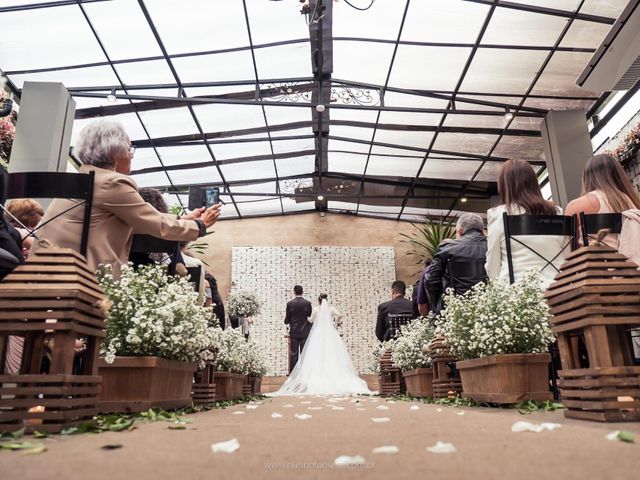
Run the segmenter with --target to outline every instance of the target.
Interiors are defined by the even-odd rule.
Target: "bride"
[[[365,381],[360,378],[354,367],[347,349],[333,323],[340,322],[342,316],[336,309],[329,305],[327,295],[322,293],[319,298],[320,306],[314,308],[308,320],[313,325],[299,360],[290,375],[280,389],[271,395],[276,396],[305,394],[309,395],[322,394],[372,394]]]

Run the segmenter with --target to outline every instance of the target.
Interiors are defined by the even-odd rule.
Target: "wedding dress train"
[[[360,378],[354,367],[350,356],[343,341],[333,324],[330,307],[327,301],[323,300],[299,360],[291,373],[281,388],[269,396],[332,394],[372,394],[364,380]]]

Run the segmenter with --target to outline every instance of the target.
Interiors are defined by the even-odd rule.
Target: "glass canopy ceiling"
[[[545,168],[539,126],[548,109],[589,109],[602,93],[580,90],[574,82],[627,2],[623,0],[374,0],[310,0],[310,14],[301,16],[299,0],[184,0],[177,2],[150,0],[0,1],[0,67],[17,95],[26,80],[63,82],[77,103],[72,145],[83,125],[101,116],[122,122],[137,148],[132,174],[139,186],[159,187],[170,196],[169,203],[186,203],[189,185],[220,185],[224,218],[287,214],[320,209],[407,220],[465,210],[484,211],[496,191],[495,176],[501,163],[511,157],[526,159],[538,170]],[[106,98],[115,92],[115,102]]]

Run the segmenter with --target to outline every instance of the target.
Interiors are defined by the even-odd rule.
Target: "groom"
[[[303,289],[301,285],[295,285],[294,290],[295,298],[288,302],[286,308],[285,324],[290,326],[289,330],[290,340],[290,357],[289,374],[293,370],[299,358],[299,354],[303,349],[312,325],[307,319],[311,316],[312,311],[312,307],[311,303],[302,297]]]

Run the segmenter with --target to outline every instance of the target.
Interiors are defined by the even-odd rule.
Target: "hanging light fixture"
[[[112,89],[110,94],[107,97],[107,101],[110,103],[115,103],[117,99],[115,92],[116,92],[115,88],[113,89]]]
[[[509,108],[505,108],[505,112],[504,116],[505,120],[510,121],[514,118],[514,116],[513,112],[511,112]]]

